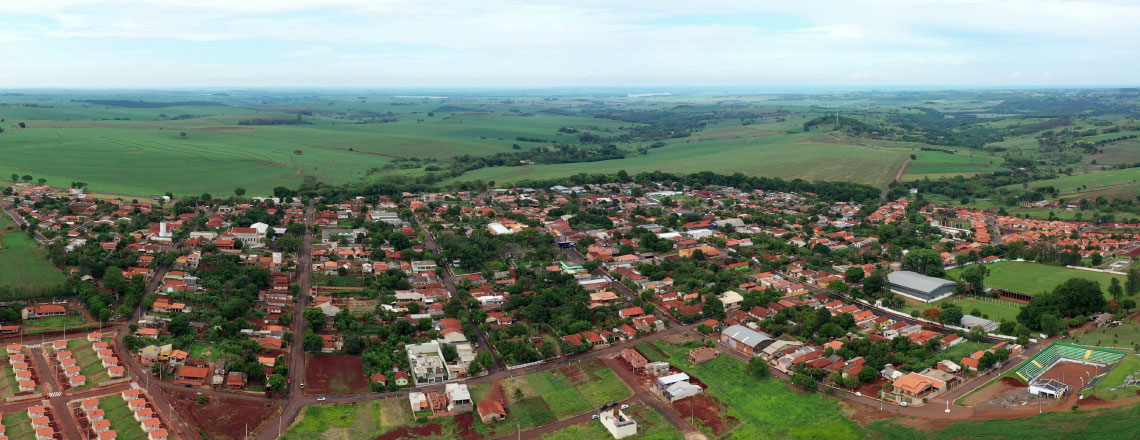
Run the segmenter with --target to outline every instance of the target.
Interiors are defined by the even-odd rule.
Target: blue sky
[[[553,2],[500,0],[460,1],[408,0],[42,0],[7,4],[0,20],[0,42],[5,45],[0,88],[50,87],[368,87],[747,86],[829,86],[852,87],[899,86],[1099,86],[1136,85],[1140,62],[1140,3],[1124,1],[836,0],[763,1],[585,0]]]

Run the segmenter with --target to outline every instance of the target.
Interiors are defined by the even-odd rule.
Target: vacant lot
[[[64,278],[61,272],[45,258],[44,250],[26,233],[18,230],[3,232],[3,225],[13,224],[6,213],[0,213],[0,292],[11,290],[1,300],[9,300],[56,294],[60,292]]]
[[[326,440],[339,439],[348,440],[358,438],[374,438],[385,432],[397,427],[409,425],[413,422],[411,412],[405,399],[397,398],[352,404],[314,405],[305,408],[301,416],[289,429],[282,438],[286,440]]]
[[[1080,278],[1092,280],[1100,283],[1101,290],[1107,294],[1107,288],[1112,277],[1118,278],[1123,283],[1124,277],[1110,274],[1027,262],[1006,261],[985,265],[989,271],[984,283],[988,287],[1005,289],[1030,294],[1037,294],[1050,291],[1058,285],[1072,278]],[[948,277],[956,280],[963,269],[957,268],[948,271]]]
[[[142,429],[139,422],[134,419],[133,413],[119,394],[115,394],[99,399],[99,408],[104,410],[106,419],[111,423],[111,429],[116,431],[118,440],[146,440],[147,436]]]
[[[734,438],[801,438],[824,439],[863,439],[860,427],[841,413],[838,401],[819,394],[797,392],[784,382],[777,379],[757,380],[750,379],[745,370],[745,364],[731,356],[722,356],[698,366],[691,365],[687,360],[688,347],[659,342],[653,343],[671,356],[669,362],[696,377],[709,388],[705,392],[727,405],[727,415],[738,420],[740,424],[728,434]]]
[[[222,440],[241,440],[247,426],[252,438],[265,429],[276,429],[276,427],[263,426],[272,421],[273,416],[280,412],[280,404],[275,401],[257,401],[229,398],[210,397],[207,404],[198,404],[196,393],[179,391],[163,390],[164,395],[179,414],[188,424],[205,432],[211,439]]]
[[[369,383],[363,372],[363,367],[361,358],[357,356],[317,355],[307,357],[306,380],[305,395],[342,394],[364,393],[369,391]]]
[[[884,440],[916,440],[921,439],[944,440],[971,439],[998,439],[1003,440],[1026,439],[1140,439],[1140,424],[1135,423],[1140,417],[1140,405],[1135,405],[1095,411],[1053,412],[1035,416],[1016,419],[960,422],[935,429],[918,429],[902,424],[909,421],[913,424],[921,423],[912,419],[902,420],[897,419],[877,421],[870,424],[868,438]]]

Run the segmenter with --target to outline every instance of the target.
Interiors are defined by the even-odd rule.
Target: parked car
[[[322,397],[324,396],[316,398],[316,401],[322,402],[326,400],[326,397]]]
[[[306,384],[302,383],[300,385],[300,389],[304,389],[305,385]]]
[[[594,414],[593,416],[592,414],[592,419],[597,420],[595,419],[599,419],[599,415],[598,414]]]
[[[622,404],[620,408],[621,410],[625,410],[625,409],[629,408],[630,405],[626,404]]]

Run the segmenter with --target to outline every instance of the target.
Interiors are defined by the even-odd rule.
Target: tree
[[[1125,283],[1125,290],[1129,296],[1134,295],[1138,292],[1140,292],[1140,268],[1131,268],[1127,271],[1127,275]]]
[[[1049,336],[1053,336],[1059,333],[1059,331],[1061,324],[1058,318],[1050,314],[1044,314],[1039,317],[1040,326],[1042,331]]]
[[[1095,266],[1100,265],[1103,261],[1103,257],[1100,253],[1096,252],[1095,252],[1090,255],[1090,260],[1091,264]]]
[[[931,249],[924,248],[912,250],[903,257],[902,264],[902,269],[911,271],[934,277],[943,277],[945,273],[942,259],[938,251]]]
[[[979,342],[985,339],[987,335],[985,330],[982,326],[978,325],[971,328],[968,337],[969,340]]]
[[[286,386],[287,380],[283,375],[279,374],[273,374],[269,376],[266,382],[266,387],[271,390],[275,392],[280,392],[284,391]]]
[[[302,346],[305,351],[311,354],[320,353],[323,347],[323,341],[321,337],[315,333],[311,332],[307,332],[304,336]]]
[[[796,373],[792,376],[791,381],[792,383],[803,388],[807,391],[813,392],[817,391],[817,383],[815,379],[808,375],[800,373]]]
[[[187,137],[187,133],[183,131],[181,132],[180,133],[180,137],[184,139]]]
[[[235,188],[234,192],[236,196],[240,197],[245,195],[246,194],[246,190],[245,188],[237,187],[239,188]]]
[[[320,308],[312,307],[308,307],[303,312],[303,317],[311,330],[319,330],[325,328],[326,317],[324,313]]]
[[[37,179],[38,184],[42,186],[42,185],[46,184],[47,180],[46,178],[41,178]]]
[[[863,291],[864,293],[873,295],[884,291],[887,284],[886,275],[881,272],[883,271],[875,271],[863,281]]]
[[[943,324],[959,325],[964,314],[961,308],[953,304],[948,303],[944,303],[941,312],[939,319]]]
[[[988,272],[987,268],[981,264],[973,264],[965,267],[962,272],[960,277],[961,281],[968,283],[972,292],[976,293],[980,293],[984,292],[984,280]]]
[[[768,363],[759,357],[753,357],[749,362],[747,368],[749,375],[756,379],[764,379],[770,377],[770,367]]]
[[[20,176],[17,174],[14,173],[10,175],[12,182],[16,182],[18,181]]]
[[[845,281],[853,283],[857,283],[863,280],[865,276],[865,273],[862,267],[853,266],[846,269],[845,274]]]
[[[1110,279],[1110,284],[1108,288],[1108,292],[1114,300],[1119,301],[1121,300],[1123,296],[1124,290],[1118,278],[1114,277]]]
[[[25,182],[31,182],[33,179],[34,178],[30,175],[24,175],[20,178]]]

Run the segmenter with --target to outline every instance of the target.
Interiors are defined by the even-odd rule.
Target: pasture
[[[892,149],[861,145],[845,139],[823,134],[803,133],[732,139],[716,139],[690,142],[674,141],[661,148],[650,149],[647,155],[635,155],[624,159],[594,162],[485,168],[472,171],[451,180],[451,182],[477,180],[502,182],[563,177],[581,173],[614,173],[623,169],[631,174],[656,171],[687,173],[702,170],[712,170],[724,174],[740,173],[790,179],[849,181],[883,187],[893,179],[907,155],[906,150]]]
[[[1072,278],[1081,278],[1099,282],[1102,291],[1107,295],[1107,289],[1112,278],[1117,278],[1123,283],[1124,277],[1119,275],[1026,262],[1008,261],[987,264],[988,274],[985,279],[985,287],[1005,289],[1024,293],[1032,295],[1050,291],[1058,285]],[[948,278],[957,280],[961,273],[962,267],[947,271]]]
[[[980,421],[955,422],[943,427],[918,429],[898,418],[872,422],[868,428],[868,438],[882,440],[933,440],[974,439],[978,438],[1010,440],[1019,439],[1131,439],[1140,438],[1140,424],[1135,423],[1140,416],[1140,403],[1109,409],[1053,412],[1029,417]]]
[[[691,365],[687,359],[688,347],[659,342],[652,343],[668,354],[670,363],[695,377],[708,386],[706,393],[727,404],[727,414],[741,423],[727,435],[731,438],[802,438],[825,439],[864,439],[863,431],[857,424],[844,416],[838,401],[818,393],[806,393],[793,390],[790,385],[778,379],[753,380],[749,377],[744,363],[731,356],[725,355],[697,366]]]
[[[944,177],[951,177],[959,175],[968,176],[983,173],[1002,171],[1008,170],[1001,166],[1002,159],[990,156],[966,153],[961,152],[954,154],[930,151],[917,151],[915,159],[909,164],[903,177],[903,181],[920,180],[927,178],[934,180]]]

